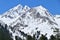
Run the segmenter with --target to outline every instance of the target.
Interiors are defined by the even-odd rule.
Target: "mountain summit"
[[[50,14],[50,12],[42,6],[39,6],[31,8],[27,6],[24,6],[23,8],[23,6],[19,4],[20,5],[18,5],[15,7],[14,7],[11,9],[7,11],[3,14],[0,16],[0,21],[1,25],[3,25],[5,29],[5,24],[9,25],[7,26],[9,27],[6,27],[9,32],[12,36],[10,36],[14,39],[12,40],[16,40],[15,37],[16,36],[17,36],[22,39],[25,39],[26,40],[26,36],[29,35],[33,37],[34,34],[37,40],[38,40],[41,35],[41,34],[46,35],[49,39],[51,35],[55,35],[54,30],[56,28],[60,29],[60,15],[56,15],[56,16]],[[38,36],[38,37],[37,38],[37,36]]]

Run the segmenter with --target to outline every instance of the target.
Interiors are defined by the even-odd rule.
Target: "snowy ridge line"
[[[31,8],[26,5],[24,8],[23,6],[19,4],[20,5],[18,5],[15,7],[7,11],[2,15],[0,17],[0,22],[4,27],[6,23],[8,25],[7,30],[9,30],[9,31],[12,35],[13,40],[17,40],[15,38],[15,36],[17,36],[21,38],[26,40],[26,36],[28,35],[33,36],[35,33],[35,35],[37,39],[38,40],[42,33],[43,35],[48,34],[46,35],[49,39],[51,35],[55,35],[55,33],[53,32],[55,29],[56,28],[60,29],[60,15],[55,15],[55,16],[50,14],[50,12],[48,12],[48,10],[42,6],[39,6]],[[37,37],[38,35],[38,39]]]

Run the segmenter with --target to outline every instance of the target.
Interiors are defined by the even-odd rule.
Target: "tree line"
[[[2,24],[1,26],[1,23],[0,22],[0,40],[13,40],[10,35],[9,32],[6,27],[8,27],[6,23],[5,25],[5,29]],[[53,31],[57,34],[55,35],[51,35],[49,39],[46,37],[46,35],[41,34],[40,38],[38,40],[60,40],[60,34],[59,29],[55,28],[55,31]],[[26,38],[26,40],[37,40],[35,36],[34,34],[33,37],[29,35],[27,35]],[[22,40],[22,39],[16,36],[16,38],[15,36],[16,40]]]

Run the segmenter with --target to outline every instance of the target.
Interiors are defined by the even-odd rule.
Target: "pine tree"
[[[56,40],[56,37],[52,35],[51,35],[49,40]]]
[[[27,40],[33,40],[33,39],[29,34],[27,37]]]
[[[0,28],[1,26],[0,31],[0,40],[12,40],[12,38],[11,38],[9,33],[8,30],[6,30],[1,24]]]
[[[15,39],[18,40],[23,40],[17,36],[15,36]]]
[[[54,35],[56,36],[56,40],[60,40],[60,35],[58,34]]]
[[[6,30],[8,26],[6,25],[8,24],[5,24],[5,28]]]
[[[60,33],[59,28],[55,28],[54,32],[56,35],[55,34],[56,40],[60,40]]]
[[[48,40],[46,36],[42,34],[39,40]]]
[[[33,40],[35,40],[35,35],[33,35]]]
[[[1,22],[0,25],[1,27]]]

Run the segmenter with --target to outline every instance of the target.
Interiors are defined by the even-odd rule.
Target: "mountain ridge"
[[[60,17],[60,16],[59,17],[56,16],[55,17],[49,13],[48,10],[41,6],[38,6],[38,7],[33,7],[33,8],[31,8],[27,6],[23,7],[22,5],[19,4],[19,5],[18,5],[15,7],[7,11],[7,12],[6,12],[4,14],[0,16],[0,22],[4,26],[6,23],[9,27],[7,27],[7,30],[9,30],[9,31],[12,35],[13,40],[15,40],[15,36],[17,36],[23,39],[23,38],[26,40],[26,37],[25,36],[21,34],[22,31],[26,35],[27,34],[27,35],[30,35],[33,36],[34,34],[36,34],[36,36],[39,36],[40,37],[41,34],[43,34],[44,35],[47,34],[48,39],[52,34],[55,35],[53,32],[53,30],[51,28],[59,28],[60,29],[59,25],[60,26],[60,21],[59,21],[60,19],[59,17]],[[37,35],[37,31],[39,31],[40,33],[39,35]],[[37,39],[39,39],[38,37]],[[58,21],[59,21],[59,24]],[[59,18],[59,19],[58,18]],[[24,37],[23,36],[24,36]]]

